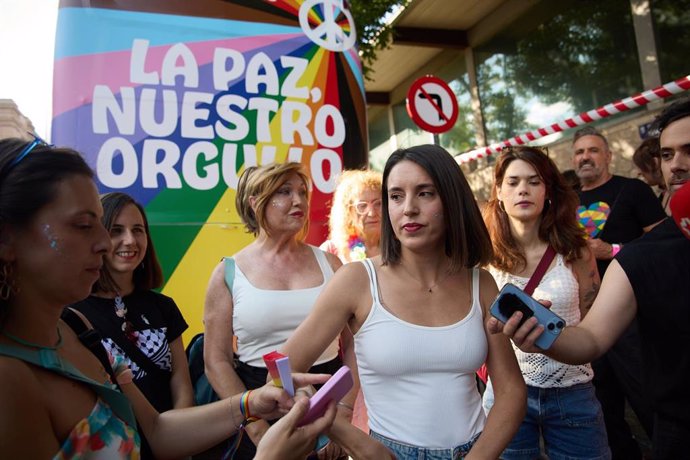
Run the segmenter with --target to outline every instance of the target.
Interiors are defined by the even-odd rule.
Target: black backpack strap
[[[82,344],[86,347],[95,355],[109,375],[112,382],[117,385],[117,381],[111,365],[109,356],[101,341],[102,338],[98,332],[85,322],[85,317],[84,319],[78,311],[68,307],[63,310],[61,318],[75,333],[78,337]]]
[[[204,340],[204,332],[195,335],[188,344],[186,351],[190,376],[193,384],[197,381],[200,376],[205,373],[205,366],[203,354]]]

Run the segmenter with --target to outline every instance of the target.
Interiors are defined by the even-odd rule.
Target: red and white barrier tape
[[[576,116],[562,121],[512,138],[499,143],[473,150],[459,155],[455,157],[458,163],[463,163],[499,152],[503,147],[522,145],[548,135],[588,123],[650,103],[690,89],[690,75],[658,87],[580,114]]]

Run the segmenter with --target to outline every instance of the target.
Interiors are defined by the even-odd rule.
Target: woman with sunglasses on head
[[[311,310],[314,302],[341,264],[338,258],[304,242],[308,227],[309,203],[309,181],[303,164],[292,162],[246,167],[238,182],[235,205],[247,231],[255,236],[255,240],[234,255],[220,262],[212,273],[207,292],[204,313],[205,336],[204,341],[205,370],[210,384],[219,396],[223,397],[260,386],[266,382],[268,373],[262,356],[280,348]],[[235,460],[253,458],[255,447],[269,428],[269,423],[262,420],[248,425],[234,456]],[[317,358],[310,372],[334,374],[343,365],[339,355],[338,339],[334,338]],[[329,456],[338,456],[339,447],[332,445],[326,448]],[[351,413],[345,413],[342,404],[338,411],[340,417],[351,417]],[[344,404],[352,405],[355,393],[351,392]]]
[[[538,148],[525,146],[505,148],[496,163],[491,197],[483,212],[494,250],[494,257],[489,268],[500,289],[509,282],[524,290],[536,270],[542,276],[533,293],[534,298],[548,300],[552,303],[551,310],[565,320],[567,325],[577,325],[585,315],[595,299],[600,282],[594,256],[586,244],[585,233],[576,221],[577,196],[561,175],[552,160]],[[544,437],[544,447],[549,458],[608,459],[610,455],[602,413],[591,382],[594,372],[589,364],[575,366],[562,364],[541,354],[525,353],[514,347],[520,368],[528,389],[528,411],[519,431],[500,457],[507,460],[540,458],[540,436]],[[484,396],[485,407],[491,415],[493,394],[491,379]],[[542,269],[537,270],[543,258]]]
[[[460,167],[446,150],[436,145],[423,145],[395,151],[388,159],[383,173],[381,255],[343,266],[318,298],[312,312],[285,344],[283,351],[288,353],[294,370],[305,370],[345,326],[353,332],[361,385],[369,418],[370,436],[338,419],[328,435],[345,448],[350,456],[357,459],[417,458],[495,459],[511,439],[524,415],[525,389],[510,343],[488,335],[485,325],[489,307],[498,292],[490,274],[476,266],[491,260],[491,244],[478,207]],[[474,373],[484,361],[496,380],[496,411],[486,418],[482,408]]]
[[[104,256],[110,251],[111,240],[101,221],[103,212],[90,168],[76,151],[13,139],[0,140],[0,408],[0,450],[4,458],[80,458],[139,459],[139,426],[150,442],[154,455],[160,458],[182,457],[201,451],[234,433],[252,416],[277,418],[292,407],[289,413],[266,433],[266,443],[259,446],[256,459],[303,459],[312,447],[317,434],[327,428],[335,416],[335,407],[331,405],[325,416],[302,429],[295,428],[309,407],[306,398],[298,397],[293,401],[285,391],[269,384],[250,393],[235,394],[222,401],[205,406],[157,412],[132,382],[133,372],[125,366],[112,367],[98,358],[105,353],[99,342],[88,342],[89,334],[78,334],[60,317],[65,305],[86,297],[99,277]],[[295,386],[323,383],[329,376],[294,374]]]
[[[134,373],[134,382],[158,412],[194,406],[194,398],[182,336],[188,326],[173,299],[152,290],[160,287],[163,283],[162,271],[151,239],[148,222],[143,207],[127,194],[115,192],[106,194],[100,198],[103,209],[103,224],[110,234],[112,248],[105,256],[99,279],[93,286],[91,295],[86,299],[70,306],[84,315],[100,334],[105,348],[115,359],[122,360]],[[145,437],[142,441],[142,459],[153,458]]]

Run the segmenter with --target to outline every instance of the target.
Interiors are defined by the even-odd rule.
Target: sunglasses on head
[[[24,148],[14,160],[10,163],[10,167],[16,166],[18,164],[32,151],[34,150],[36,146],[43,145],[53,147],[37,135],[34,133],[29,133],[34,137],[33,141],[32,141],[27,145]]]

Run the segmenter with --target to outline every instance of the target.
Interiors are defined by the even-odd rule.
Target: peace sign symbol
[[[349,10],[344,7],[343,0],[307,0],[300,6],[299,15],[299,22],[302,29],[311,41],[322,47],[331,51],[340,52],[348,50],[355,44],[356,38],[356,32],[353,18]],[[321,22],[313,28],[309,20],[310,12],[320,19],[321,13],[324,14]],[[345,29],[349,29],[349,33],[335,20],[340,14],[344,15],[347,22]],[[320,5],[315,11],[313,8]]]

